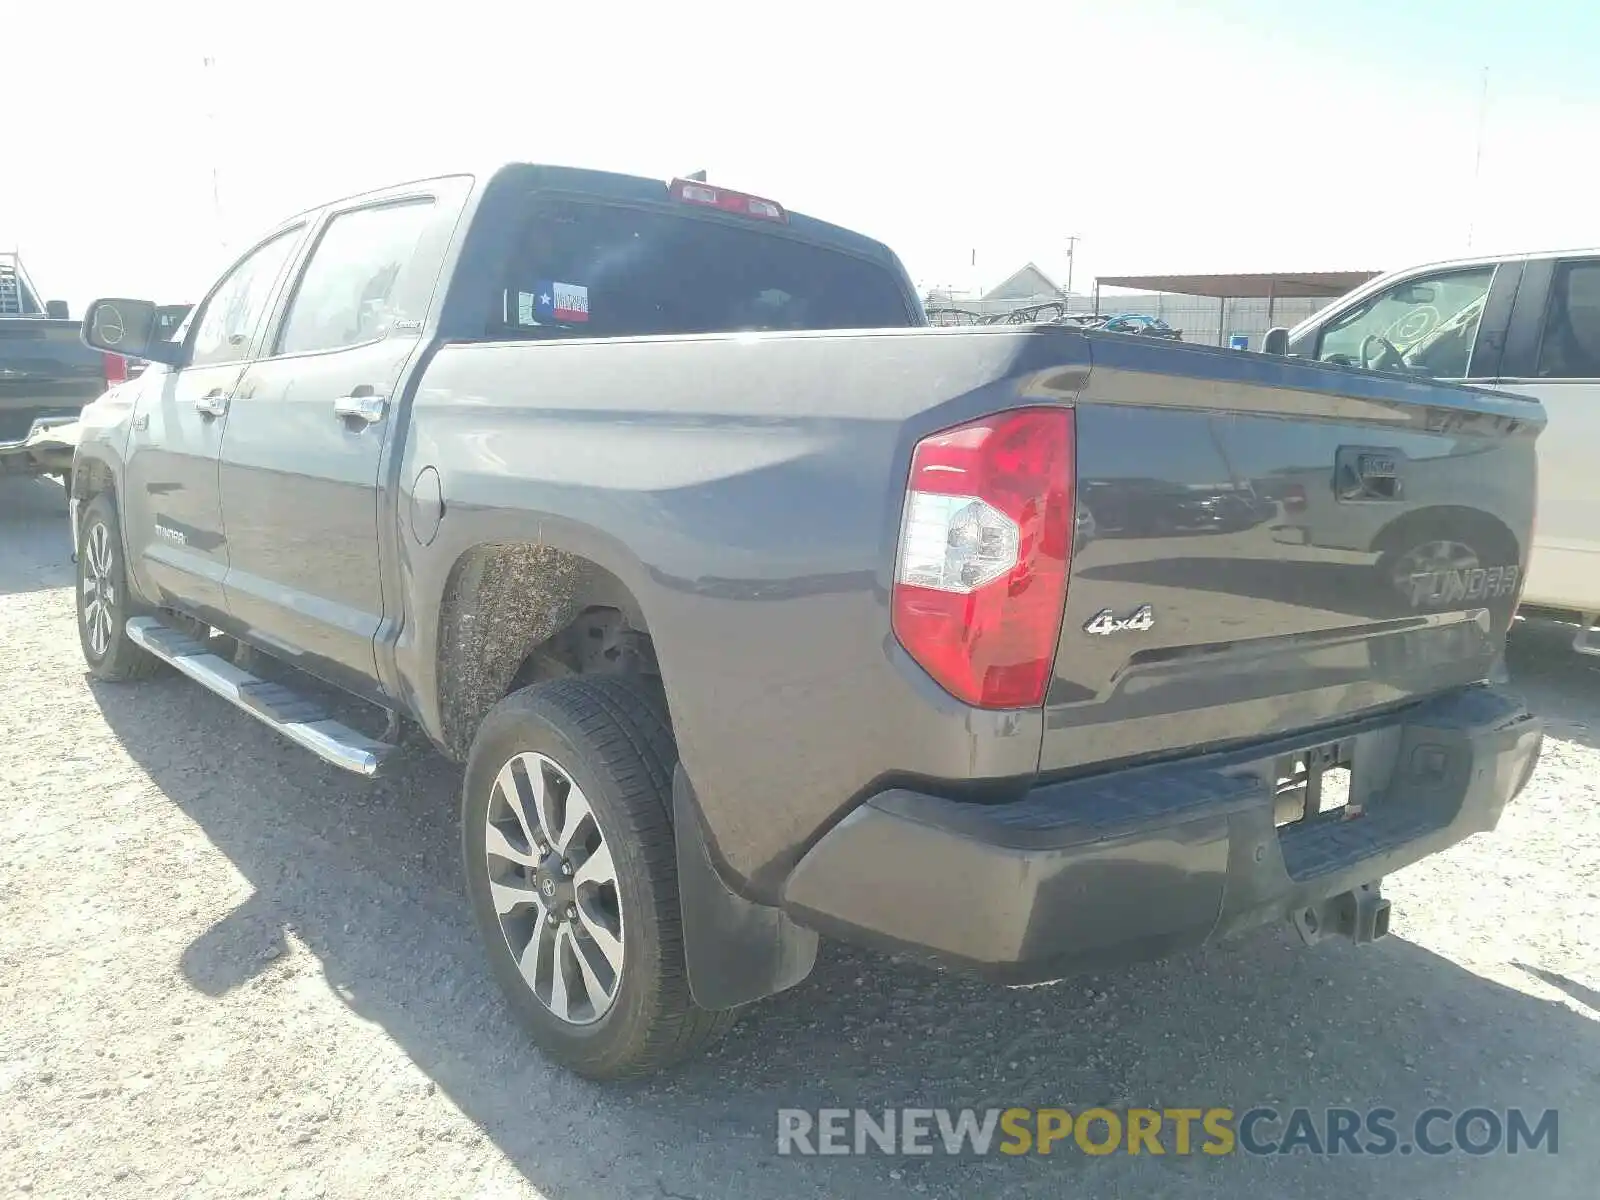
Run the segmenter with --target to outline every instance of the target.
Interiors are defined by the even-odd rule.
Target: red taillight
[[[128,376],[128,364],[126,359],[119,355],[108,353],[103,353],[103,371],[105,385],[108,389],[127,380]]]
[[[1065,408],[1030,408],[998,414],[924,438],[915,448],[903,515],[892,596],[893,631],[900,644],[942,687],[967,704],[988,708],[1030,707],[1042,704],[1050,679],[1066,596],[1075,504],[1073,411]]]
[[[782,206],[773,201],[692,180],[674,179],[669,185],[669,193],[680,202],[704,206],[746,217],[783,222],[787,222],[787,215]]]

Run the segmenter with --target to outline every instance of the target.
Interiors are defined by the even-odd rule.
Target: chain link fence
[[[1098,311],[1101,315],[1134,314],[1157,318],[1181,333],[1184,341],[1225,347],[1235,335],[1247,337],[1250,348],[1259,348],[1263,334],[1273,325],[1291,327],[1330,304],[1330,298],[1277,298],[1273,303],[1270,323],[1266,298],[1218,299],[1167,293],[1101,293]],[[938,325],[965,325],[991,323],[1017,317],[1023,322],[1056,320],[1066,315],[1095,312],[1095,298],[1091,295],[1040,296],[1027,299],[981,299],[935,288],[924,297],[931,323]]]

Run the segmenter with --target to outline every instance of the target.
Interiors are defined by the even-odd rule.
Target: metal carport
[[[1100,293],[1103,286],[1124,288],[1137,291],[1206,297],[1219,299],[1219,342],[1225,337],[1227,301],[1231,299],[1267,299],[1268,325],[1272,323],[1275,301],[1280,298],[1336,298],[1377,276],[1379,271],[1319,271],[1190,275],[1101,276],[1096,279],[1094,290],[1094,312],[1100,314]]]

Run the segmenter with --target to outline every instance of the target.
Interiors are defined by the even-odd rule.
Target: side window
[[[1473,346],[1495,271],[1493,265],[1436,274],[1408,280],[1380,293],[1331,321],[1321,332],[1315,356],[1320,360],[1381,370],[1408,371],[1438,378],[1465,378],[1468,374]]]
[[[432,201],[411,201],[391,205],[353,210],[334,217],[321,236],[298,285],[284,321],[276,353],[287,354],[333,349],[367,342],[384,336],[397,321],[422,319],[423,313],[402,311],[403,303],[396,285],[404,266],[410,261],[432,213]]]
[[[199,312],[189,356],[189,365],[232,362],[245,358],[267,314],[275,285],[296,244],[299,229],[284,232],[259,247],[233,268]]]
[[[1545,378],[1600,378],[1600,260],[1566,262],[1559,265],[1554,274],[1537,364],[1536,375]]]

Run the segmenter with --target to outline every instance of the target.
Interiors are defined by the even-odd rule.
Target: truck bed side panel
[[[452,568],[473,546],[516,541],[557,547],[602,565],[630,589],[648,622],[663,669],[682,761],[696,788],[716,851],[736,875],[770,891],[810,839],[876,780],[896,772],[935,778],[1030,779],[1037,769],[1042,713],[971,711],[944,694],[899,649],[888,630],[887,595],[911,445],[928,432],[1016,402],[1017,377],[1030,371],[1031,340],[1020,332],[961,336],[923,331],[445,346],[418,383],[401,477],[405,489],[430,464],[441,478],[447,513],[435,542],[423,549],[404,536],[408,587],[424,619],[407,623],[396,658],[425,722],[439,728],[436,615]]]

